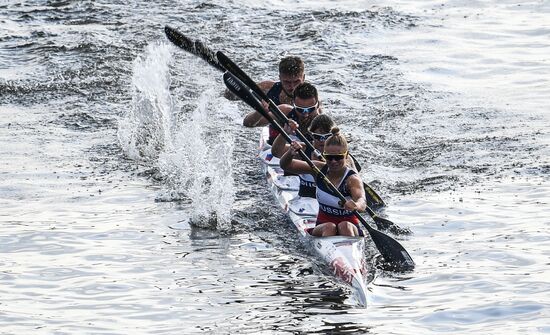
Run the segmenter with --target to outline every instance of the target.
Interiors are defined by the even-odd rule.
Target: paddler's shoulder
[[[267,80],[265,81],[261,81],[263,82],[258,83],[258,85],[262,91],[266,92],[269,91],[276,82],[275,81]]]
[[[285,115],[289,113],[293,108],[293,106],[288,104],[282,104],[278,105],[278,107]]]

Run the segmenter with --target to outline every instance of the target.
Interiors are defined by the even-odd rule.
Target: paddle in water
[[[401,271],[406,271],[414,269],[415,264],[411,257],[404,247],[398,242],[389,236],[371,227],[356,210],[354,213],[366,229],[385,261],[391,264],[391,267]],[[264,108],[251,89],[231,73],[228,71],[223,74],[224,82],[231,92],[238,96],[242,100],[257,111],[271,123],[274,127],[284,137],[287,142],[291,143],[292,140],[282,127]],[[340,200],[346,201],[345,197],[338,190],[320,170],[315,165],[303,151],[299,150],[298,152],[301,158],[310,165],[310,166]],[[369,209],[370,212],[375,213]]]

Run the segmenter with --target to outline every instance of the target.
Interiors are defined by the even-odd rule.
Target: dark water
[[[0,330],[1,334],[54,333],[126,334],[131,333],[228,333],[514,334],[550,333],[549,263],[550,133],[548,113],[550,70],[550,6],[544,1],[445,1],[371,2],[339,1],[199,2],[151,2],[52,1],[18,2],[0,2],[0,158]],[[247,106],[223,100],[221,76],[205,63],[171,46],[162,33],[166,23],[228,54],[256,80],[275,78],[277,59],[286,54],[298,54],[306,60],[307,78],[318,86],[326,109],[353,139],[352,146],[365,168],[361,176],[372,182],[389,203],[384,215],[414,233],[410,236],[396,236],[418,263],[414,272],[402,274],[374,269],[368,308],[359,308],[350,293],[325,275],[300,242],[265,187],[255,155],[259,130],[240,127]]]

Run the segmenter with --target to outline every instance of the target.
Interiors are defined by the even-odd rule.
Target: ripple
[[[468,324],[475,324],[500,320],[504,320],[512,316],[525,320],[533,319],[544,307],[541,305],[536,303],[522,302],[517,302],[515,303],[502,303],[495,306],[490,305],[486,306],[481,306],[477,308],[462,309],[437,312],[421,320],[428,323],[443,324],[447,323],[454,324],[459,324],[463,325]]]

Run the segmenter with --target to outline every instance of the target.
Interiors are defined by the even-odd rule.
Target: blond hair
[[[344,135],[341,134],[339,128],[334,126],[331,130],[332,135],[325,141],[325,147],[332,145],[342,146],[345,150],[346,151],[348,151],[348,143]]]

